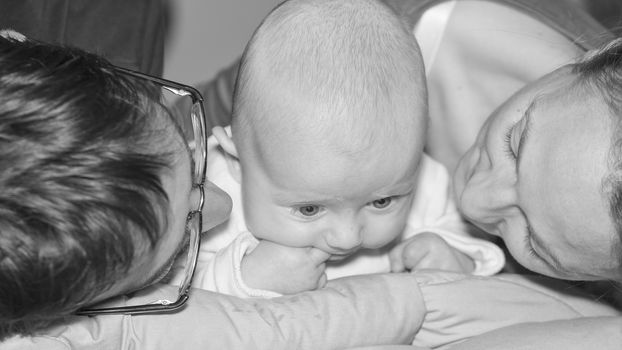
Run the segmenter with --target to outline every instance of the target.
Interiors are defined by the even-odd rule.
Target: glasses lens
[[[190,95],[180,96],[163,87],[162,89],[163,102],[169,109],[175,121],[184,137],[187,146],[192,156],[192,168],[193,182],[197,184],[202,182],[205,154],[206,151],[202,121],[203,115],[200,102],[194,102]]]
[[[181,295],[187,292],[190,286],[196,265],[198,252],[200,245],[200,236],[201,216],[201,212],[191,212],[188,217],[187,229],[189,232],[189,244],[187,256],[185,263],[184,274],[184,278],[181,283],[179,291]]]
[[[206,154],[206,143],[204,125],[204,119],[201,102],[196,101],[192,106],[190,112],[191,121],[193,128],[193,132],[194,148],[193,152],[194,156],[194,183],[197,184],[203,183]]]

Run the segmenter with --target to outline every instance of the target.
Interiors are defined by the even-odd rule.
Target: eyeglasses
[[[179,116],[177,122],[185,138],[192,157],[191,158],[193,188],[198,189],[200,196],[198,207],[188,213],[185,230],[189,232],[189,239],[188,254],[186,258],[184,270],[184,277],[180,285],[177,298],[174,302],[167,300],[159,300],[149,304],[130,306],[102,308],[85,308],[77,311],[76,315],[88,315],[121,314],[136,315],[173,312],[181,308],[188,300],[192,280],[196,267],[200,245],[200,234],[202,226],[202,213],[205,196],[204,186],[205,182],[206,164],[207,155],[205,122],[202,96],[197,90],[190,86],[151,76],[138,72],[122,68],[115,67],[120,73],[154,83],[163,89],[181,97],[190,97],[191,101],[190,112]]]

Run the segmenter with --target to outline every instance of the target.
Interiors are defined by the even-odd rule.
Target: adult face
[[[567,279],[616,279],[620,277],[619,262],[614,248],[619,240],[609,213],[607,196],[603,193],[602,182],[608,171],[607,159],[611,143],[613,126],[607,107],[595,91],[573,86],[576,76],[565,66],[521,90],[498,109],[484,124],[475,143],[461,160],[455,174],[455,189],[460,208],[466,217],[482,229],[503,238],[513,256],[525,267],[541,273]]]

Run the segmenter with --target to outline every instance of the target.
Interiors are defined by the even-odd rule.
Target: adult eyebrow
[[[516,171],[518,176],[520,172],[520,167],[523,158],[523,154],[522,150],[529,137],[532,124],[532,119],[533,121],[532,115],[537,103],[538,99],[539,98],[535,98],[531,103],[525,111],[524,116],[525,120],[525,126],[521,135],[519,141],[517,152],[518,154]]]

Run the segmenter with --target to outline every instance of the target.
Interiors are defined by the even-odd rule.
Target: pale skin
[[[254,147],[238,147],[222,128],[214,128],[213,133],[225,151],[232,155],[230,169],[241,182],[246,221],[249,229],[260,241],[258,246],[244,257],[242,264],[242,276],[246,284],[252,287],[287,294],[320,288],[326,283],[326,261],[337,261],[348,257],[361,249],[376,249],[391,243],[403,233],[414,195],[418,164],[422,155],[425,127],[418,127],[415,136],[402,143],[386,140],[384,147],[376,146],[367,148],[358,158],[335,150],[335,145],[322,141],[322,135],[315,135],[309,132],[296,134],[280,133],[278,138],[258,137],[249,142]],[[439,268],[470,273],[474,266],[471,259],[447,244],[436,234],[421,234],[400,243],[391,254],[392,270],[399,271],[427,268]],[[298,115],[308,110],[293,101],[286,105],[296,110],[287,112],[291,115]],[[300,126],[297,130],[309,130]]]
[[[472,222],[489,233],[502,237],[514,257],[524,266],[535,271],[558,278],[586,280],[609,278],[615,280],[620,278],[619,263],[612,249],[616,241],[616,232],[609,214],[608,201],[602,189],[602,180],[608,172],[608,158],[611,145],[613,126],[609,110],[598,93],[590,89],[571,87],[576,78],[566,66],[550,74],[520,91],[494,113],[483,126],[476,142],[460,162],[455,174],[455,189],[461,211]]]
[[[595,334],[602,333],[602,328],[599,324],[599,327],[594,329],[590,329],[591,333],[590,332],[580,333],[575,329],[570,330],[571,333],[555,337],[555,339],[569,339],[568,335],[573,335],[580,334],[581,339],[593,339]],[[503,343],[501,348],[510,348],[513,346],[507,344],[512,344],[512,337],[517,338],[521,338],[520,340],[526,339],[524,330],[520,331],[521,332],[514,330],[508,334],[505,334],[503,338]],[[487,131],[482,131],[482,133],[486,133],[487,135],[481,137],[481,139],[491,139],[496,137],[503,138],[502,134],[506,131],[504,129],[498,128],[492,131],[492,125],[489,125]],[[507,227],[503,227],[498,223],[490,223],[490,227],[494,228],[497,233],[505,238],[512,235],[513,231],[507,231]],[[524,107],[522,109],[518,107],[516,112],[511,108],[504,107],[503,112],[496,113],[496,118],[500,118],[504,116],[509,117],[508,113],[512,114],[514,112],[518,113],[522,113],[521,111],[527,109]],[[486,219],[484,216],[487,212],[489,215],[492,208],[484,208],[484,209],[479,217],[475,213],[473,216],[474,221],[479,221],[482,226],[487,223]],[[490,154],[495,154],[498,150],[493,152],[494,147],[500,148],[500,143],[496,141],[491,149],[487,150]],[[534,328],[541,330],[544,329],[549,332],[550,327],[543,327],[543,324],[537,323]],[[599,152],[602,152],[602,149],[599,150],[600,145],[597,141],[595,145],[596,147],[596,155],[595,159],[603,159],[598,157]],[[494,348],[487,344],[485,345],[479,344],[472,348],[479,348],[477,349],[486,348]],[[496,171],[501,171],[502,168],[500,167],[501,163],[506,164],[502,162],[495,167],[491,166],[490,170],[494,169]],[[529,205],[522,202],[519,204],[515,202],[513,206],[517,206],[524,207],[528,207]],[[619,320],[616,325],[615,334],[619,335]],[[554,238],[549,237],[549,241],[554,243],[555,239],[562,240],[562,237]],[[399,346],[395,347],[388,347],[392,349],[397,348],[412,348],[407,346]],[[525,143],[524,148],[526,153],[529,148],[529,143]],[[600,123],[604,121],[599,119],[599,121],[596,126],[603,127]],[[513,251],[520,253],[522,249],[519,247]],[[534,264],[533,270],[538,270],[538,264]],[[570,344],[565,344],[565,346],[569,346],[574,345],[576,346],[577,342]],[[547,273],[555,275],[558,272],[552,271],[554,272],[549,272]],[[500,161],[498,153],[495,157],[491,155],[491,158],[496,157]],[[569,328],[567,325],[564,325],[563,329],[566,330]],[[604,336],[603,339],[612,339],[608,336]],[[588,343],[587,346],[594,346],[594,343]],[[539,348],[543,347],[541,343],[537,344]],[[553,155],[549,154],[550,157],[554,158],[558,157]],[[485,147],[481,143],[484,141],[480,141],[480,147]],[[519,146],[516,144],[516,140],[514,140],[515,144],[514,147]],[[505,126],[511,127],[511,125],[502,124]],[[465,168],[467,169],[470,167],[465,164]],[[517,99],[513,99],[514,103],[516,103]],[[603,170],[598,167],[595,168],[598,170]],[[584,331],[587,327],[581,327]],[[525,200],[525,197],[529,198],[525,195],[522,200]],[[516,233],[520,233],[520,230],[517,230]],[[574,239],[576,240],[576,238],[571,238],[571,242]],[[493,124],[493,120],[488,123]],[[571,201],[571,203],[576,204],[576,202]],[[510,220],[509,215],[506,220]],[[516,129],[519,130],[523,128],[521,127]],[[539,145],[538,147],[543,147],[543,145]],[[539,198],[534,196],[530,198],[537,198]],[[516,118],[520,118],[521,117],[513,116]],[[558,153],[561,149],[557,149]],[[497,220],[501,221],[504,219],[499,219]],[[510,169],[513,166],[509,165]],[[520,184],[524,183],[529,181],[525,181]],[[456,346],[457,349],[461,346]],[[576,116],[572,117],[576,119]],[[543,165],[540,162],[539,165]],[[522,166],[521,164],[521,168],[525,168]],[[601,178],[596,176],[595,178]],[[520,190],[514,190],[518,192]],[[549,270],[543,270],[544,272]],[[502,174],[496,174],[499,175],[504,175]],[[599,163],[598,165],[603,165]],[[603,175],[599,173],[598,175]],[[465,173],[461,175],[466,175]],[[178,215],[183,215],[182,213]],[[514,121],[516,120],[518,119],[514,119]],[[554,130],[554,126],[552,129]],[[520,131],[516,131],[517,133]],[[495,136],[495,132],[497,133]],[[498,179],[502,179],[502,177]],[[463,206],[463,208],[465,207],[467,206]],[[556,215],[558,214],[560,213],[556,213]],[[527,260],[529,259],[531,258],[527,258]],[[534,344],[532,341],[532,345]],[[526,177],[526,175],[523,176]],[[561,203],[564,204],[564,202]],[[609,255],[606,256],[609,257]],[[507,338],[510,337],[510,339]],[[536,146],[531,146],[534,147]],[[535,152],[537,151],[532,151]],[[551,158],[546,158],[549,159]],[[590,169],[593,170],[595,169]],[[536,175],[538,174],[533,174]],[[609,254],[611,253],[606,253]]]
[[[455,189],[462,212],[474,223],[488,232],[502,237],[512,254],[521,264],[539,273],[566,279],[620,280],[618,261],[613,248],[617,238],[609,213],[607,200],[602,190],[601,181],[608,172],[608,159],[614,128],[609,110],[596,91],[572,88],[576,78],[568,67],[563,67],[522,89],[493,113],[483,126],[475,143],[461,160],[454,176]],[[619,349],[622,317],[583,317],[574,319],[518,324],[479,335],[448,347],[452,349],[584,349],[588,348]],[[388,345],[371,348],[385,350],[402,348]],[[404,345],[403,349],[415,349]]]

